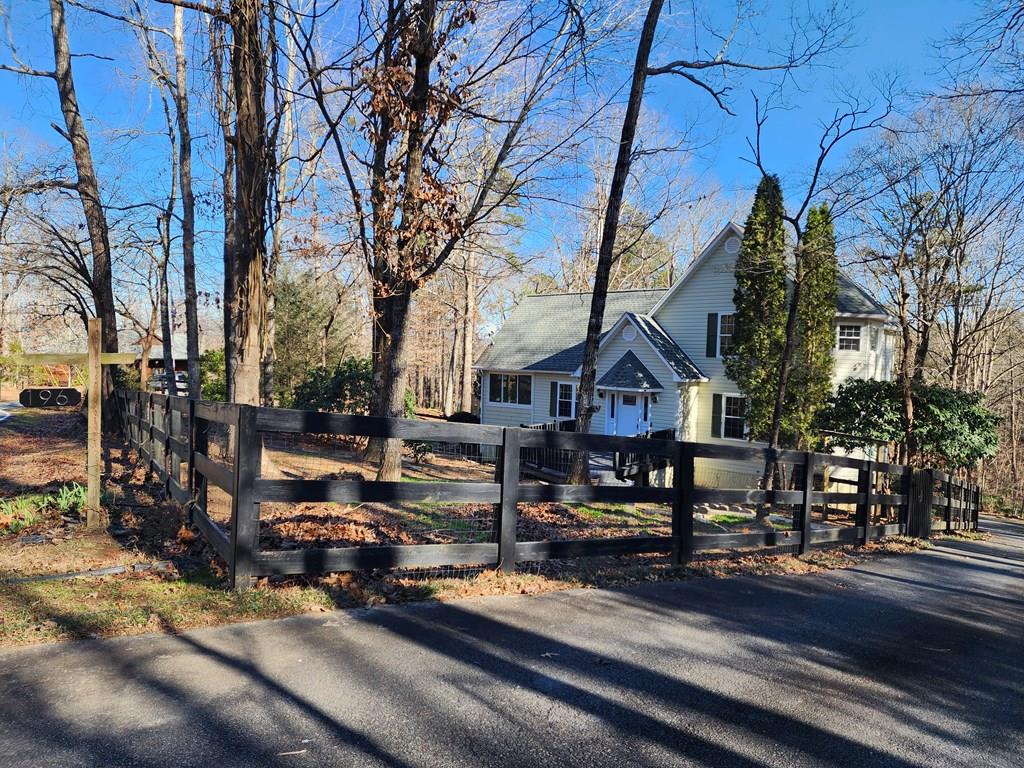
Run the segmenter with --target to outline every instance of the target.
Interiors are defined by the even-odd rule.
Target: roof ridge
[[[589,291],[574,291],[526,294],[523,298],[541,298],[561,296],[576,296],[593,295],[593,290]],[[639,293],[644,292],[649,293],[666,291],[669,288],[634,288],[630,289],[620,289],[607,291],[608,295],[616,294]]]

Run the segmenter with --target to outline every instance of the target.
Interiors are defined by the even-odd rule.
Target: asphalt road
[[[0,652],[0,764],[7,766],[655,766],[1024,766],[1024,526],[985,520],[997,534],[990,542],[946,543],[927,553],[888,558],[850,570],[808,576],[701,579],[611,591],[573,591],[537,597],[506,597],[334,613],[195,632],[179,637],[155,636]]]

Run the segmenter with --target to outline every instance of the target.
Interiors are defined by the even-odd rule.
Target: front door
[[[635,394],[620,393],[618,397],[618,404],[616,416],[616,434],[628,436],[639,434],[640,429],[640,422],[642,414],[642,406],[641,397]]]
[[[651,403],[649,394],[633,394],[625,392],[617,392],[609,396],[614,398],[612,407],[615,414],[613,421],[615,430],[613,434],[624,435],[645,434],[650,428],[650,411]]]

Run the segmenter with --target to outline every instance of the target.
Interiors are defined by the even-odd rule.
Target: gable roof
[[[598,355],[607,342],[617,334],[624,324],[631,324],[651,347],[661,360],[672,372],[674,382],[706,381],[707,378],[657,321],[648,315],[625,312],[599,342]],[[580,366],[573,373],[577,376],[581,375]]]
[[[890,314],[883,306],[848,276],[840,270],[838,276],[837,314],[876,316],[889,318]]]
[[[631,350],[627,350],[611,368],[597,381],[596,386],[603,388],[612,388],[638,390],[663,390],[662,385]]]
[[[474,367],[491,370],[520,370],[571,374],[581,363],[591,303],[591,293],[573,293],[569,294],[545,294],[524,297],[478,359]],[[626,312],[647,313],[667,289],[646,290],[612,291],[608,293],[602,333],[606,333]]]
[[[838,291],[836,311],[838,315],[852,315],[885,318],[890,318],[888,311],[862,288],[841,270],[838,271]],[[711,254],[715,252],[730,235],[742,239],[744,231],[742,227],[731,220],[718,232],[683,271],[678,279],[664,294],[648,314],[655,317],[658,311],[688,280]]]

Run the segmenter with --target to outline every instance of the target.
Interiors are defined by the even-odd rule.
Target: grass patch
[[[6,499],[0,499],[0,536],[14,534],[24,529],[40,523],[50,514],[77,515],[85,508],[87,489],[79,484],[73,482],[62,487],[54,494],[28,494]]]
[[[752,525],[756,520],[752,517],[735,514],[724,513],[712,515],[708,517],[709,521],[716,524],[729,526],[736,525]]]
[[[207,569],[180,578],[163,578],[146,575],[14,584],[0,582],[0,644],[17,645],[158,631],[177,632],[185,629],[251,620],[282,617],[310,611],[333,609],[334,603],[325,591],[315,587],[295,585],[259,588],[243,593],[226,592],[224,582]]]

